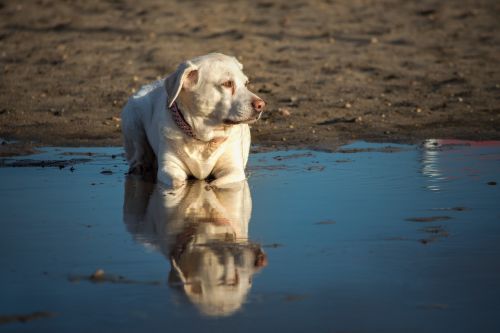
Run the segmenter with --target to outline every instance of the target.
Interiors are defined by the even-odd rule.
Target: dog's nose
[[[264,109],[266,105],[266,103],[261,99],[254,99],[251,104],[255,111],[262,112]]]

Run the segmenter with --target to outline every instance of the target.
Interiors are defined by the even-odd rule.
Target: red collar
[[[185,135],[194,139],[199,140],[196,136],[192,128],[187,122],[178,107],[175,101],[169,109],[171,110],[172,118],[178,127]],[[168,101],[167,103],[167,109],[168,107]]]
[[[173,119],[175,123],[182,132],[189,137],[199,141],[201,141],[196,135],[193,130],[191,126],[187,122],[178,107],[175,101],[169,109],[167,100],[166,108],[170,110]],[[217,137],[206,143],[216,147],[217,147],[224,142],[228,138],[224,137]]]

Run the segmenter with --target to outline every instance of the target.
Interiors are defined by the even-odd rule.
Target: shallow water
[[[336,153],[293,151],[251,154],[248,182],[224,191],[209,189],[200,182],[192,182],[188,188],[173,192],[137,179],[126,179],[121,148],[46,149],[45,153],[27,157],[33,160],[89,159],[63,167],[6,167],[17,160],[4,160],[0,172],[0,207],[1,211],[0,256],[1,316],[46,311],[51,315],[25,323],[0,324],[0,329],[11,332],[104,331],[133,332],[151,330],[246,332],[285,330],[289,332],[450,332],[493,331],[500,329],[500,211],[498,182],[500,177],[500,142],[466,142],[429,140],[421,146],[371,144],[360,142],[346,146]],[[89,278],[99,268],[105,272]]]

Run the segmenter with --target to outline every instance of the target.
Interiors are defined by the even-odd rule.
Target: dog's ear
[[[176,274],[175,275],[173,274],[169,275],[169,282],[174,283],[179,281],[186,285],[187,281],[187,280],[179,266],[177,264],[176,260],[175,260],[172,255],[171,260],[171,266],[175,271]]]
[[[188,89],[192,88],[198,83],[199,77],[199,72],[197,66],[192,63],[188,61],[179,65],[176,71],[165,79],[165,87],[167,92],[168,98],[168,107],[171,107],[174,102],[183,88]]]
[[[236,57],[232,57],[238,66],[240,70],[243,70],[243,66]]]

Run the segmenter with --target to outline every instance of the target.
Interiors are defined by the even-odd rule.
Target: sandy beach
[[[238,57],[251,81],[251,88],[268,102],[268,109],[262,120],[253,126],[253,143],[268,148],[310,147],[328,150],[352,139],[376,141],[415,142],[427,138],[500,139],[500,19],[500,3],[493,0],[451,2],[435,1],[404,2],[391,0],[371,1],[264,1],[252,2],[214,1],[209,4],[202,1],[167,2],[163,1],[77,1],[65,2],[40,0],[29,2],[1,1],[0,9],[0,139],[17,141],[24,147],[47,145],[72,146],[121,145],[120,112],[128,97],[142,85],[168,75],[185,59],[215,51]],[[3,144],[2,151],[15,150],[12,146]]]

